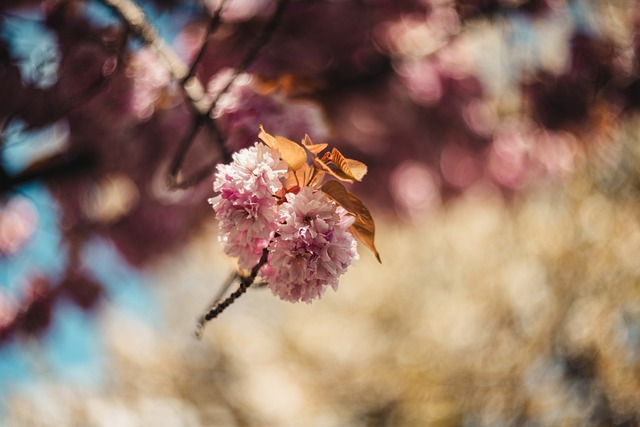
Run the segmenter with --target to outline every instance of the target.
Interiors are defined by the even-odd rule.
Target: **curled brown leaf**
[[[305,136],[303,140],[302,139],[302,144],[307,150],[315,155],[317,155],[325,149],[327,148],[328,144],[324,143],[316,144],[314,144],[310,138],[306,133]]]
[[[295,142],[280,136],[274,136],[266,132],[260,124],[260,129],[259,138],[269,147],[278,151],[282,159],[294,172],[306,165],[307,155],[303,147]]]
[[[380,255],[375,247],[374,241],[375,235],[375,225],[372,217],[369,211],[363,203],[358,197],[351,193],[338,181],[332,180],[325,183],[321,188],[324,193],[354,216],[356,220],[350,229],[351,233],[373,252],[377,260],[381,263]]]
[[[334,148],[329,152],[324,154],[321,161],[330,168],[330,164],[334,164],[335,168],[331,168],[335,172],[334,176],[341,180],[350,182],[357,181],[361,181],[364,176],[367,172],[367,168],[365,164],[356,160],[345,158],[340,151]]]

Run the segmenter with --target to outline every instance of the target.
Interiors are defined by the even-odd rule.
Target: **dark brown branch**
[[[221,97],[227,92],[239,75],[245,71],[255,60],[262,49],[269,41],[277,28],[288,5],[290,0],[279,0],[277,8],[267,24],[265,26],[256,41],[245,56],[239,66],[222,90],[219,92],[209,108],[208,113],[209,114],[214,110]]]
[[[221,151],[221,158],[226,163],[231,162],[231,153],[224,143],[224,139],[215,121],[204,116],[195,116],[190,130],[181,141],[178,149],[172,159],[167,172],[167,184],[170,189],[185,189],[197,184],[212,174],[220,159],[219,157],[188,177],[179,180],[179,176],[180,169],[188,151],[191,146],[195,141],[197,135],[205,125],[212,133],[212,141]]]
[[[217,294],[213,299],[209,306],[202,316],[199,318],[197,326],[194,332],[195,336],[200,340],[206,321],[206,314],[213,310],[217,305],[220,301],[229,288],[235,280],[239,278],[239,274],[235,271],[231,273],[223,285],[219,290]]]
[[[227,0],[223,0],[209,22],[203,43],[191,65],[187,66],[163,40],[146,18],[143,11],[131,0],[101,0],[121,17],[133,33],[154,50],[174,79],[180,82],[186,97],[195,114],[192,126],[181,142],[169,166],[167,173],[167,185],[173,189],[184,189],[197,184],[211,175],[220,159],[215,160],[187,178],[180,179],[179,174],[186,155],[205,123],[213,134],[212,143],[219,149],[223,162],[231,161],[231,153],[224,143],[225,139],[211,115],[221,97],[227,92],[237,77],[253,63],[261,50],[268,43],[279,24],[290,0],[279,0],[276,10],[269,20],[233,75],[211,103],[207,104],[207,97],[203,86],[195,74],[195,70],[202,59],[207,49],[209,36],[217,29],[221,22],[221,15]]]
[[[0,194],[10,191],[16,191],[16,187],[35,181],[44,181],[64,178],[89,171],[98,166],[99,160],[93,152],[86,151],[67,152],[53,156],[41,161],[16,175],[10,177],[4,169],[0,169]],[[109,81],[119,72],[126,41],[126,33],[120,41],[117,47],[117,59],[115,68],[109,76],[102,76],[97,79],[73,99],[63,99],[59,101],[62,106],[59,110],[52,113],[49,119],[49,123],[54,123],[86,104],[102,93],[108,86]],[[5,149],[21,142],[5,143],[4,132],[11,122],[18,114],[6,118],[0,125],[0,148]]]
[[[89,152],[79,152],[75,153],[65,153],[61,155],[52,157],[43,162],[32,167],[14,176],[10,176],[0,169],[0,194],[13,190],[18,186],[35,181],[59,179],[67,177],[72,177],[78,173],[83,173],[91,170],[97,166],[98,162],[95,156]]]
[[[170,164],[167,176],[167,183],[170,188],[174,189],[191,187],[212,174],[218,159],[199,170],[188,178],[180,180],[178,178],[179,171],[186,155],[202,126],[206,123],[212,132],[215,147],[221,151],[222,157],[225,161],[230,160],[230,154],[224,143],[224,139],[216,124],[209,116],[210,109],[204,89],[200,81],[193,74],[206,49],[208,35],[219,26],[222,10],[227,0],[223,1],[209,23],[205,40],[192,65],[188,67],[163,40],[158,34],[156,30],[147,20],[142,9],[130,0],[101,0],[119,15],[134,34],[154,50],[165,67],[174,79],[180,81],[183,90],[195,115],[190,131],[182,140],[179,147]]]
[[[205,114],[195,118],[192,128],[182,141],[169,167],[167,181],[169,188],[178,188],[183,189],[188,188],[200,182],[211,175],[214,170],[218,160],[209,164],[187,178],[180,180],[178,175],[186,154],[193,143],[202,126],[206,123],[212,131],[217,147],[221,150],[222,160],[226,163],[231,161],[231,153],[224,143],[224,138],[211,114],[223,94],[227,92],[237,77],[249,67],[257,57],[261,49],[266,45],[277,28],[281,20],[289,0],[280,0],[276,10],[249,51],[223,89],[218,93]],[[224,5],[224,1],[210,22],[208,31],[216,28],[220,18],[216,18],[218,12]],[[200,60],[206,49],[208,39],[207,35],[192,67],[195,68],[196,61]],[[189,80],[196,79],[192,75]]]
[[[248,276],[242,276],[234,275],[231,283],[238,277],[240,277],[240,283],[239,288],[222,301],[213,305],[199,320],[196,329],[194,333],[197,338],[201,338],[205,326],[207,322],[215,318],[219,315],[238,298],[254,283],[259,271],[267,262],[269,253],[267,248],[264,247],[260,260],[252,269]]]
[[[205,118],[204,116],[196,116],[193,121],[190,130],[181,141],[176,152],[171,161],[167,174],[167,184],[169,188],[182,188],[182,183],[178,183],[178,174],[181,166],[188,151],[188,150],[195,140],[198,133],[201,129]]]
[[[192,62],[189,70],[186,76],[182,81],[183,84],[191,77],[195,75],[195,71],[198,65],[202,60],[207,49],[210,35],[214,33],[217,29],[221,23],[221,15],[224,8],[228,0],[222,0],[220,4],[209,21],[204,37],[203,42],[200,48],[194,58]]]

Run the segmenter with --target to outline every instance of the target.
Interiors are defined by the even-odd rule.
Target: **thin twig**
[[[30,168],[14,176],[10,176],[5,173],[0,173],[0,194],[13,190],[18,186],[35,181],[44,181],[74,176],[74,174],[87,172],[95,168],[98,164],[98,160],[94,154],[88,151],[81,152],[68,152],[61,155],[51,157],[45,162],[34,169]]]
[[[195,140],[197,135],[201,128],[205,117],[203,116],[195,116],[189,131],[181,141],[175,154],[172,158],[167,174],[167,184],[169,188],[181,188],[181,183],[178,182],[178,174],[181,166],[188,151],[188,150]]]
[[[212,174],[220,158],[208,164],[187,178],[181,179],[178,176],[186,155],[205,123],[213,134],[213,144],[219,149],[223,162],[231,161],[231,153],[224,143],[225,139],[211,114],[220,99],[229,89],[238,76],[254,62],[260,51],[268,42],[277,28],[287,6],[290,0],[279,0],[276,10],[225,86],[210,104],[207,101],[208,97],[202,84],[195,74],[195,69],[202,59],[207,50],[209,37],[220,25],[222,11],[228,0],[223,0],[209,22],[203,43],[190,66],[183,62],[159,35],[155,28],[149,23],[142,9],[131,0],[100,0],[116,12],[123,20],[134,34],[153,49],[174,79],[179,82],[195,114],[191,128],[182,140],[169,166],[167,173],[167,185],[172,189],[184,189],[197,184]]]
[[[220,158],[216,158],[215,160],[204,166],[199,170],[188,177],[180,179],[178,176],[183,162],[190,147],[195,141],[197,135],[205,124],[212,133],[213,141],[217,142],[216,147],[220,149],[221,153],[221,157],[225,163],[230,162],[232,154],[224,143],[224,139],[215,121],[204,116],[196,116],[189,131],[181,141],[175,154],[172,158],[167,173],[166,180],[167,186],[171,189],[185,189],[190,187],[199,183],[204,179],[210,176],[219,162]]]
[[[227,83],[217,95],[210,106],[208,112],[209,115],[215,108],[221,97],[227,92],[239,75],[245,71],[255,60],[260,51],[268,42],[277,28],[289,2],[289,0],[279,0],[277,8],[267,24],[266,24],[257,40],[250,50],[245,56],[239,66]]]
[[[213,298],[210,304],[207,309],[199,319],[197,325],[196,329],[194,332],[195,336],[199,339],[201,338],[205,323],[207,322],[206,315],[208,313],[214,309],[220,301],[231,285],[240,277],[237,271],[233,271],[229,276],[222,286],[218,291],[217,295]]]
[[[224,138],[215,120],[210,116],[221,97],[229,90],[236,78],[250,66],[256,58],[261,49],[266,45],[275,31],[290,0],[280,0],[276,10],[249,51],[225,86],[216,96],[204,115],[196,118],[190,131],[182,141],[169,167],[167,181],[170,188],[178,188],[183,189],[191,187],[211,175],[218,160],[208,164],[188,178],[178,180],[178,175],[187,152],[195,140],[197,134],[205,123],[210,127],[218,147],[221,151],[223,161],[227,163],[231,161],[231,153],[224,143]],[[210,28],[218,25],[218,19],[215,14],[210,24]],[[205,49],[204,44],[195,60],[200,60]],[[203,43],[207,44],[208,36]],[[221,7],[225,6],[223,1]]]
[[[191,77],[195,75],[195,71],[198,65],[203,58],[208,46],[208,42],[210,35],[214,33],[217,29],[222,21],[221,20],[221,15],[224,8],[228,0],[222,0],[209,21],[207,28],[205,32],[204,38],[201,46],[194,58],[187,74],[182,81],[183,84]]]
[[[240,284],[238,289],[231,294],[224,300],[214,305],[207,313],[200,317],[195,331],[195,335],[197,338],[201,338],[206,322],[207,322],[215,318],[219,315],[231,304],[244,293],[254,282],[261,267],[265,265],[268,259],[268,249],[264,247],[260,260],[252,269],[248,276],[240,276]]]
[[[193,75],[195,68],[202,57],[206,48],[208,35],[219,26],[222,10],[227,0],[223,1],[211,20],[207,30],[207,36],[192,65],[188,67],[159,35],[156,29],[148,21],[142,9],[130,0],[101,0],[108,6],[114,10],[123,20],[134,34],[153,49],[164,66],[174,79],[180,82],[190,106],[194,110],[195,114],[191,128],[187,135],[183,138],[170,164],[167,176],[167,183],[170,188],[175,189],[191,187],[211,175],[219,159],[207,165],[187,179],[178,180],[178,174],[187,153],[205,122],[213,134],[214,145],[221,151],[222,157],[225,161],[230,160],[231,155],[225,145],[224,140],[217,126],[209,116],[210,108],[204,88],[198,78]]]

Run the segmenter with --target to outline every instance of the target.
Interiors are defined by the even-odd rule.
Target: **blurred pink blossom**
[[[193,22],[186,25],[178,34],[174,40],[173,45],[175,48],[177,54],[184,60],[191,63],[200,49],[202,43],[206,35],[206,25],[202,22]]]
[[[497,131],[490,149],[488,157],[488,169],[491,176],[498,184],[510,189],[517,189],[529,183],[537,182],[541,178],[562,178],[572,173],[575,166],[576,154],[579,150],[577,139],[567,132],[540,129],[532,125],[518,123],[504,126]]]
[[[404,84],[407,90],[407,94],[417,103],[423,105],[430,105],[437,104],[443,96],[444,88],[437,68],[429,61],[413,61],[401,64],[397,67],[397,71],[403,84]]]
[[[126,73],[128,78],[132,79],[131,100],[131,108],[136,117],[142,121],[149,119],[154,112],[157,104],[161,100],[163,92],[170,83],[170,77],[169,73],[154,53],[149,48],[143,47],[132,58],[128,66]]]
[[[465,188],[469,186],[480,179],[483,173],[483,166],[480,160],[472,151],[457,145],[451,144],[444,147],[441,153],[440,164],[442,175],[446,182],[456,188]]]
[[[38,221],[36,209],[30,201],[20,196],[14,196],[0,210],[0,254],[7,256],[15,253],[21,249],[35,231]]]
[[[236,79],[227,92],[222,95],[216,107],[212,113],[217,120],[222,130],[227,137],[227,143],[231,150],[236,150],[250,145],[256,139],[258,126],[263,125],[275,134],[290,135],[293,140],[301,140],[305,134],[314,135],[315,139],[322,141],[328,137],[329,131],[321,107],[316,102],[288,98],[282,91],[272,91],[266,94],[258,88],[254,79],[250,74],[242,73]],[[213,100],[231,79],[233,71],[228,68],[216,74],[209,82],[207,90]]]
[[[519,126],[502,128],[496,135],[489,152],[488,169],[493,179],[499,184],[507,188],[512,189],[518,188],[522,183],[525,178],[528,165],[528,154],[533,143],[531,134]]]
[[[579,144],[575,136],[567,132],[559,131],[541,131],[541,134],[533,150],[532,156],[548,175],[552,177],[565,177],[571,174],[575,170],[576,157],[580,150]]]
[[[424,213],[439,207],[441,203],[440,186],[436,175],[425,163],[411,160],[409,160],[400,164],[392,173],[390,179],[391,194],[396,205],[398,206],[400,213],[412,219],[419,219]]]
[[[14,320],[17,314],[16,303],[5,293],[0,290],[0,341],[3,337],[8,331],[7,330]]]
[[[440,5],[432,5],[431,11],[426,14],[422,11],[418,13],[402,14],[398,19],[383,23],[378,26],[376,33],[377,40],[383,49],[389,52],[392,56],[417,58],[432,54],[447,44],[452,37],[460,32],[460,21],[453,4],[444,4]]]
[[[232,22],[234,23],[247,21],[257,16],[266,16],[272,13],[273,6],[275,5],[275,0],[226,0],[223,10],[222,13],[222,17],[225,22]],[[222,2],[225,0],[206,0],[205,3],[212,12],[217,10]]]

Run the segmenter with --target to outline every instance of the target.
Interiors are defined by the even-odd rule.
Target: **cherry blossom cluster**
[[[307,303],[321,296],[328,286],[337,289],[339,278],[358,257],[357,246],[354,234],[375,251],[373,244],[373,222],[364,205],[335,180],[320,185],[327,174],[344,181],[360,180],[367,168],[359,162],[345,158],[335,149],[321,158],[317,155],[326,148],[326,144],[313,144],[307,135],[301,145],[285,138],[271,136],[263,130],[260,134],[262,141],[235,153],[230,164],[217,165],[213,188],[217,195],[209,200],[219,222],[219,235],[226,254],[238,258],[239,269],[250,270],[258,266],[260,277],[277,297],[290,302],[303,301]],[[312,165],[307,163],[308,158],[314,161]],[[263,258],[265,250],[269,256]]]

